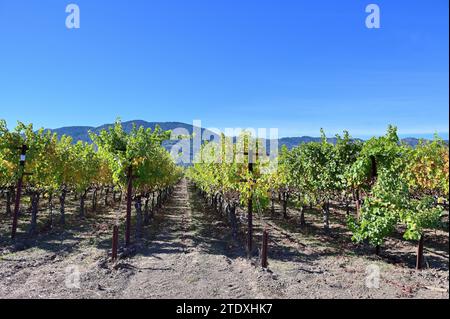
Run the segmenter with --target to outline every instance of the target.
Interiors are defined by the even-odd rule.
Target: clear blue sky
[[[12,126],[19,120],[50,128],[72,125],[98,125],[111,122],[119,115],[123,120],[142,119],[149,121],[180,121],[189,123],[199,118],[205,126],[224,127],[278,127],[282,136],[318,135],[321,127],[331,134],[347,128],[355,137],[382,133],[389,123],[397,124],[402,135],[417,135],[441,132],[448,137],[449,117],[449,39],[448,0],[419,1],[409,0],[344,0],[126,0],[0,0],[0,116]],[[71,2],[78,4],[81,10],[81,30],[68,30],[65,26],[65,6]],[[381,8],[381,30],[370,30],[365,27],[365,6],[376,2]]]

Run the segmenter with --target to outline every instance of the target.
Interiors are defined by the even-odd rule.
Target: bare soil
[[[124,205],[118,204],[112,208],[102,208],[84,220],[77,219],[75,210],[68,211],[68,225],[47,230],[45,223],[40,225],[41,232],[36,236],[28,237],[25,232],[27,219],[26,213],[21,219],[19,239],[13,243],[9,238],[10,216],[5,216],[2,208],[0,228],[0,298],[217,298],[293,298],[298,299],[323,298],[449,298],[449,236],[446,230],[428,232],[425,251],[427,266],[422,272],[414,270],[415,244],[406,242],[399,235],[389,239],[378,258],[370,247],[353,244],[345,227],[345,215],[340,207],[334,207],[331,221],[332,229],[327,233],[322,230],[319,213],[314,210],[306,212],[308,225],[302,228],[298,226],[298,211],[289,208],[289,220],[283,220],[277,206],[277,214],[255,218],[255,247],[260,247],[262,229],[266,227],[270,233],[269,254],[269,270],[259,268],[258,251],[249,260],[245,251],[244,214],[239,241],[233,241],[226,218],[208,207],[189,182],[183,180],[163,207],[155,215],[140,241],[135,239],[132,249],[121,251],[121,258],[115,264],[110,261],[112,226],[119,220],[123,226]],[[75,269],[80,273],[79,288],[72,279]],[[373,281],[373,270],[380,269],[379,284]],[[45,221],[48,217],[43,213],[39,218]],[[378,287],[368,288],[367,283],[374,284]],[[123,229],[121,229],[121,242],[123,242]]]

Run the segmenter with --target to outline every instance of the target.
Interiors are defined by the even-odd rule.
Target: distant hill
[[[178,122],[148,122],[141,120],[135,120],[133,121],[122,122],[122,127],[126,132],[130,132],[135,124],[138,127],[150,128],[153,130],[158,126],[165,131],[169,130],[178,135],[186,134],[191,135],[194,133],[194,126],[189,124]],[[115,124],[105,124],[99,127],[81,126],[73,126],[54,129],[46,129],[60,136],[66,135],[72,137],[75,144],[77,141],[92,142],[89,136],[89,131],[97,134],[103,130],[113,126]],[[201,127],[201,132],[202,136],[208,136],[208,140],[218,139],[218,135],[210,131]],[[172,146],[179,142],[179,140],[170,140],[164,142],[163,145],[169,152],[171,150]],[[193,148],[191,143],[190,159],[193,160]],[[183,130],[185,131],[178,131]]]
[[[72,137],[75,142],[79,141],[92,142],[89,136],[89,132],[98,133],[103,130],[113,126],[115,124],[105,124],[99,127],[81,126],[77,126],[65,127],[54,129],[47,129],[53,132],[58,134],[58,136],[66,135]],[[145,128],[150,128],[154,130],[156,126],[160,126],[163,131],[178,129],[184,129],[190,134],[192,134],[194,130],[193,126],[189,124],[177,122],[148,122],[141,120],[136,120],[132,121],[122,122],[122,126],[126,132],[130,132],[134,124],[138,127],[142,126]],[[215,135],[214,133],[202,128],[202,134],[206,134]]]
[[[89,135],[89,132],[99,133],[102,130],[112,126],[114,124],[106,124],[98,127],[82,126],[65,127],[54,129],[48,129],[51,131],[58,134],[58,136],[67,135],[72,137],[75,142],[80,141],[91,142]],[[194,130],[193,125],[179,122],[148,122],[141,120],[136,120],[132,121],[122,122],[123,129],[128,132],[132,130],[133,124],[139,127],[151,128],[153,131],[158,124],[163,130],[185,129],[187,133],[192,135]],[[278,142],[279,146],[286,145],[290,149],[303,143],[316,142],[320,142],[322,138],[318,137],[303,136],[301,137],[292,137],[280,138]],[[401,140],[412,147],[416,147],[420,140],[412,137]],[[216,134],[206,129],[201,128],[202,136],[209,135],[209,140],[219,138]],[[163,143],[164,147],[169,150],[171,146],[177,143],[177,139],[172,141],[167,141]],[[329,143],[336,143],[336,138],[328,138]],[[193,156],[191,148],[191,160]],[[266,142],[268,146],[269,141]]]
[[[283,138],[279,139],[279,144],[281,148],[282,145],[286,145],[288,149],[291,149],[301,144],[313,142],[321,142],[322,139],[319,137],[314,137],[305,136],[301,137],[291,137]],[[336,144],[337,140],[334,136],[333,138],[329,138],[327,139],[329,143]],[[358,140],[360,139],[355,139]]]
[[[314,137],[302,136],[304,137],[295,137],[281,138],[279,141],[280,147],[281,145],[285,145],[290,149],[291,149],[296,146],[304,143],[315,142],[320,142],[322,138]],[[401,139],[402,142],[412,147],[416,147],[420,142],[421,140],[430,141],[430,140],[425,139],[421,139],[413,137],[407,137],[409,138],[405,138]],[[328,138],[328,142],[335,144],[337,140],[336,138]],[[448,140],[443,141],[448,144],[450,144]],[[362,139],[356,139],[354,140],[358,140],[362,141]]]
[[[411,138],[405,138],[401,140],[408,145],[409,145],[413,147],[415,147],[419,144],[420,140],[421,139],[415,138],[409,137]],[[448,145],[448,141],[446,141],[447,143]]]

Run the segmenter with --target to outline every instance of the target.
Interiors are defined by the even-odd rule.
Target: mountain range
[[[102,130],[112,126],[114,124],[105,124],[98,127],[86,126],[73,126],[54,129],[48,129],[60,136],[65,135],[71,136],[75,142],[79,141],[92,142],[89,136],[89,132],[98,133]],[[149,122],[142,120],[135,120],[133,121],[122,122],[122,126],[126,132],[130,131],[135,124],[138,127],[142,126],[145,128],[150,128],[153,130],[157,126],[161,127],[161,129],[166,130],[184,129],[190,134],[192,134],[194,130],[194,125],[178,122]],[[321,140],[321,137],[302,136],[300,137],[285,137],[279,139],[279,146],[286,145],[290,149],[303,143],[313,142],[317,142]],[[419,143],[420,139],[412,137],[402,139],[402,141],[411,146],[414,147]],[[208,140],[210,140],[217,137],[217,134],[204,128],[201,128],[202,136],[206,135],[210,137]],[[168,141],[163,144],[167,147],[169,147],[178,141]],[[337,142],[335,137],[327,139],[332,143]]]

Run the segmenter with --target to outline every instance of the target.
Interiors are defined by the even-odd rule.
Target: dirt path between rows
[[[123,291],[121,297],[132,298],[260,298],[265,296],[255,285],[259,271],[253,267],[242,257],[232,258],[226,255],[236,255],[234,249],[227,249],[230,245],[226,225],[214,220],[216,216],[207,216],[196,207],[199,203],[197,198],[191,198],[193,194],[192,189],[188,189],[188,184],[184,180],[176,189],[172,199],[166,207],[166,211],[161,220],[161,231],[152,242],[145,254],[133,258],[132,265],[139,270],[130,280],[127,286]]]
[[[201,201],[195,194],[184,179],[176,188],[168,202],[152,221],[152,225],[146,232],[146,239],[138,246],[136,255],[119,261],[116,265],[110,263],[107,256],[108,232],[96,234],[85,239],[81,235],[74,238],[53,238],[46,243],[55,244],[59,249],[48,249],[47,244],[2,256],[0,260],[0,298],[257,298],[268,297],[257,288],[258,277],[270,275],[254,267],[242,256],[241,248],[230,240],[228,227],[224,223],[216,220],[217,216],[205,214]],[[77,282],[77,273],[79,273],[79,286]]]
[[[269,255],[270,271],[265,271],[256,266],[257,259],[249,260],[245,257],[244,243],[232,241],[230,229],[225,218],[208,208],[190,183],[184,179],[175,189],[170,199],[151,221],[151,225],[145,229],[144,238],[136,248],[135,254],[128,258],[122,258],[115,264],[111,263],[108,256],[111,242],[110,226],[113,220],[110,216],[103,216],[103,224],[81,231],[67,231],[41,239],[29,248],[0,254],[0,298],[229,298],[233,299],[248,298],[448,298],[448,268],[443,270],[430,269],[419,272],[355,254],[339,254],[320,249],[297,234],[272,226]],[[378,289],[370,289],[366,286],[368,272],[374,266],[378,267],[380,274]],[[261,227],[260,221],[255,219],[255,242],[258,246]],[[101,217],[96,217],[93,221],[98,224]]]

